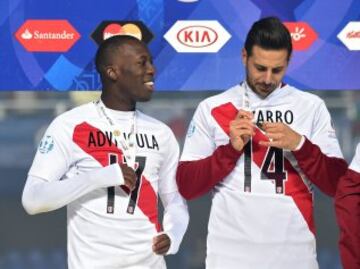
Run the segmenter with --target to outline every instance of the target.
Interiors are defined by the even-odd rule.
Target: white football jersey
[[[124,186],[118,186],[98,189],[89,193],[67,205],[68,239],[68,261],[70,269],[77,269],[154,268],[166,268],[163,256],[154,254],[152,250],[152,239],[161,229],[158,220],[158,193],[171,193],[177,190],[175,175],[179,152],[178,144],[171,130],[164,124],[138,111],[136,111],[136,172],[138,179],[135,190],[130,194]],[[113,163],[125,163],[123,153],[115,138],[117,134],[125,137],[129,135],[133,117],[133,112],[110,111],[112,117],[120,128],[116,134],[109,124],[99,112],[95,103],[89,103],[62,114],[53,121],[47,130],[40,144],[29,174],[50,181],[71,179],[71,177],[107,166]]]
[[[349,168],[358,173],[360,173],[360,143],[359,143],[356,148],[356,151],[352,161],[350,165],[349,164]]]
[[[245,147],[243,152],[232,172],[215,186],[209,222],[206,261],[207,268],[275,269],[313,269],[317,268],[313,215],[313,199],[312,186],[298,166],[295,158],[290,151],[260,146],[258,141],[268,141],[259,124],[255,135]],[[196,111],[189,128],[181,160],[188,161],[203,159],[211,155],[217,147],[229,143],[229,124],[235,117],[240,108],[252,110],[257,123],[267,122],[283,122],[300,134],[304,135],[313,143],[318,145],[325,155],[343,158],[332,124],[330,116],[323,101],[315,95],[297,90],[288,85],[276,90],[263,99],[241,84],[201,102]]]

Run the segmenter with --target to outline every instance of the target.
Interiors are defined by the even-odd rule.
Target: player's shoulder
[[[222,92],[209,97],[200,102],[198,108],[200,109],[211,110],[214,108],[227,103],[234,101],[234,99],[238,98],[239,94],[241,90],[241,86],[240,85],[236,85]]]
[[[349,167],[349,168],[354,171],[359,175],[355,175],[360,177],[360,143],[358,143],[356,147],[355,155],[354,155],[353,159],[350,164]]]
[[[155,118],[140,111],[137,111],[138,117],[138,118],[143,126],[143,127],[168,135],[172,135],[173,133],[170,127],[166,124],[160,120]]]
[[[325,102],[323,100],[318,96],[316,94],[310,93],[311,92],[301,90],[293,86],[287,84],[287,85],[284,86],[284,88],[287,92],[289,97],[297,102],[302,102],[313,105],[319,105]]]
[[[59,115],[53,120],[53,124],[66,124],[75,125],[81,122],[86,121],[96,116],[96,109],[93,103],[94,102],[90,102],[73,108]]]
[[[66,135],[70,135],[75,127],[83,122],[87,122],[91,121],[96,118],[97,112],[95,107],[92,102],[82,105],[78,106],[67,111],[57,116],[50,124],[48,128],[48,132],[54,132],[58,133],[58,135],[62,134]]]

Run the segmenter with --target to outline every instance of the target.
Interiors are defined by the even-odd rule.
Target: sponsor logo
[[[358,31],[352,31],[348,33],[347,33],[346,37],[349,39],[356,38],[360,38],[360,30]]]
[[[33,37],[33,36],[27,28],[21,35],[21,38],[24,39],[32,39]]]
[[[109,24],[104,30],[103,34],[103,38],[104,40],[109,38],[115,35],[129,35],[134,37],[140,40],[142,40],[142,34],[141,30],[137,25],[133,24],[126,24],[122,26],[120,24],[116,24],[112,23],[114,24]]]
[[[177,21],[168,31],[164,36],[164,37],[169,43],[177,52],[194,53],[215,53],[219,51],[226,43],[230,39],[231,35],[223,28],[219,22],[215,21]]]
[[[305,50],[309,48],[318,37],[317,33],[314,30],[308,23],[304,22],[285,22],[284,24],[288,29],[291,35],[293,48],[295,50]]]
[[[95,30],[91,35],[92,39],[99,45],[102,41],[116,35],[127,35],[132,36],[148,44],[152,39],[153,35],[149,29],[140,21],[104,21],[99,24]]]
[[[341,32],[337,36],[344,44],[349,50],[360,50],[360,21],[352,21],[347,24]]]
[[[51,151],[54,147],[54,141],[52,137],[53,136],[47,135],[45,136],[44,136],[40,142],[39,147],[39,149],[38,147],[40,153],[45,154]]]
[[[27,51],[34,52],[65,52],[69,50],[77,41],[81,36],[67,20],[28,20],[16,31],[15,36],[16,38],[22,45]]]
[[[218,35],[216,31],[208,27],[202,26],[191,26],[181,29],[177,34],[177,39],[182,45],[195,48],[203,48],[209,46],[210,46],[215,43],[218,39]]]

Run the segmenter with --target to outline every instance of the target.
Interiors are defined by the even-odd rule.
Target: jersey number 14
[[[260,168],[261,172],[261,180],[273,180],[275,183],[275,192],[279,194],[284,193],[284,182],[287,178],[287,174],[284,168],[284,157],[283,150],[279,148],[270,147],[267,152],[265,156],[264,160]],[[251,174],[252,154],[252,139],[244,146],[244,192],[251,192],[251,182],[252,178]]]

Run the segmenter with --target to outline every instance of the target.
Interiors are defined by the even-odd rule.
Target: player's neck
[[[103,92],[101,95],[101,99],[105,106],[110,109],[120,111],[134,111],[136,108],[136,104],[137,103],[126,100],[124,99],[126,98],[121,98],[112,96]]]

